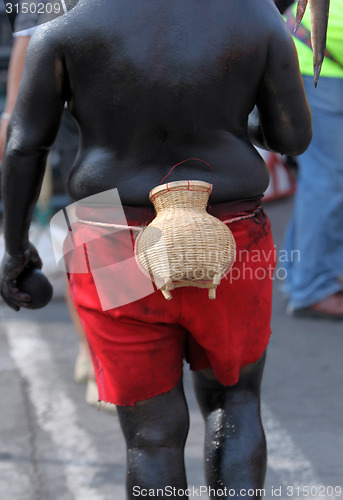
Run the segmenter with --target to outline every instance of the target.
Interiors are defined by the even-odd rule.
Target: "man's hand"
[[[6,252],[3,258],[0,268],[0,293],[6,304],[16,311],[20,311],[20,307],[31,308],[31,298],[29,294],[21,292],[17,285],[17,279],[26,267],[29,266],[41,269],[42,265],[42,262],[35,247],[30,243],[28,248],[25,252],[15,255],[11,255]]]

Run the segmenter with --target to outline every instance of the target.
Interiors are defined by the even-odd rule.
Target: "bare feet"
[[[294,316],[301,317],[307,317],[328,319],[343,320],[343,291],[340,291],[327,297],[321,301],[314,304],[306,308],[296,309],[292,311]]]

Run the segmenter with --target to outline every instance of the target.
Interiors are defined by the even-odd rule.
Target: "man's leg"
[[[235,386],[225,387],[216,380],[211,370],[194,372],[193,381],[196,394],[206,424],[205,447],[205,470],[208,486],[214,490],[221,490],[225,488],[235,490],[235,497],[240,499],[240,489],[251,489],[255,491],[263,488],[266,470],[266,442],[260,415],[260,388],[265,360],[265,353],[257,362],[243,368],[239,381]],[[221,498],[215,494],[210,492],[210,499]],[[263,496],[257,492],[254,497],[249,495],[250,498],[259,498]]]
[[[185,490],[187,486],[184,462],[184,448],[189,428],[189,416],[188,409],[184,394],[182,380],[180,380],[176,387],[166,393],[127,407],[121,406],[117,407],[120,422],[127,445],[127,491],[129,500],[137,498],[137,493],[142,490],[172,488]],[[159,498],[187,498],[181,494],[174,496],[166,496],[159,494]]]

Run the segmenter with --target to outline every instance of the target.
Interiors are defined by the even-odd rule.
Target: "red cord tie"
[[[209,167],[210,168],[214,178],[214,191],[216,190],[217,180],[216,182],[216,177],[214,173],[214,171],[211,165],[207,162],[201,159],[197,158],[188,158],[174,165],[167,174],[160,182],[161,185],[165,179],[169,176],[174,169],[175,168],[180,165],[186,162],[191,161],[199,161],[203,163]]]

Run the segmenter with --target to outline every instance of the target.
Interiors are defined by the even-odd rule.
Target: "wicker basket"
[[[209,289],[209,299],[215,299],[215,290],[222,277],[231,266],[234,260],[236,247],[234,238],[229,228],[217,218],[210,215],[206,210],[208,199],[212,191],[212,185],[202,181],[177,181],[158,186],[151,191],[149,198],[154,205],[157,214],[155,218],[144,230],[136,241],[136,258],[143,271],[149,275],[168,300],[172,298],[170,291],[173,287],[192,286]]]

